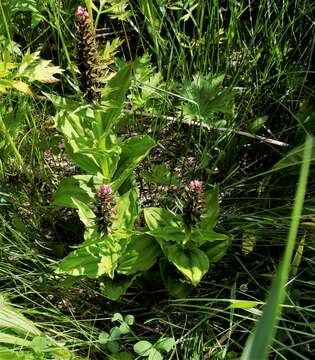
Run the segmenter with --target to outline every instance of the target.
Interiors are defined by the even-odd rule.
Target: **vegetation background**
[[[267,327],[264,331],[272,335],[268,359],[311,359],[315,346],[314,270],[315,182],[314,171],[315,147],[311,140],[315,130],[314,85],[315,4],[306,0],[219,1],[131,0],[84,1],[66,0],[0,0],[0,287],[0,359],[129,359],[145,357],[151,359],[231,359],[246,358],[243,349],[255,323],[262,318],[263,305],[284,252],[291,265],[285,288],[286,299],[279,298],[282,313],[275,311],[269,320],[275,320],[276,332]],[[83,240],[83,228],[75,211],[53,207],[52,198],[64,176],[78,174],[78,169],[67,157],[62,136],[55,128],[53,118],[55,111],[45,93],[85,101],[79,85],[74,14],[79,5],[86,6],[92,18],[105,84],[127,62],[134,61],[135,69],[118,130],[121,135],[149,134],[158,144],[136,171],[143,206],[181,207],[178,182],[197,179],[219,187],[220,214],[217,229],[231,238],[231,245],[222,259],[212,265],[210,271],[193,291],[176,299],[167,292],[160,278],[158,268],[134,283],[118,301],[109,301],[94,280],[84,278],[78,284],[53,272],[59,261]],[[284,246],[296,241],[292,260]],[[135,344],[149,348],[138,352]],[[300,191],[295,195],[300,174]]]

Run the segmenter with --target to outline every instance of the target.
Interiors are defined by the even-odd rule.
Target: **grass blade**
[[[304,149],[303,162],[301,167],[299,180],[292,214],[292,218],[287,242],[284,255],[272,285],[271,291],[266,303],[261,319],[257,323],[253,335],[250,335],[240,360],[260,360],[267,359],[269,347],[272,343],[281,310],[281,306],[285,297],[285,286],[288,280],[291,261],[294,250],[300,219],[304,201],[311,158],[312,153],[313,139],[309,136],[305,143]]]

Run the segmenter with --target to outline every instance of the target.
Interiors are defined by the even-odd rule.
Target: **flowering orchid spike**
[[[102,65],[98,53],[94,30],[89,14],[86,8],[81,5],[77,7],[75,14],[76,44],[77,50],[77,56],[78,68],[80,73],[79,77],[81,90],[85,93],[86,98],[90,101],[100,99],[100,89],[102,85],[101,79],[102,73]]]
[[[202,190],[204,185],[204,183],[202,181],[198,180],[192,180],[189,184],[190,189],[195,190]]]
[[[103,199],[107,197],[109,195],[113,194],[113,190],[111,186],[107,184],[101,184],[99,188],[96,193],[96,196],[101,199]]]

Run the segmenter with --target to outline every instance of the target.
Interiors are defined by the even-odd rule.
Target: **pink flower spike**
[[[204,184],[203,185],[203,181],[197,180],[192,180],[189,185],[189,187],[193,190],[200,190],[202,189]]]
[[[82,5],[79,5],[75,13],[75,16],[80,17],[84,20],[89,17],[89,16],[88,12],[86,8],[81,6]]]
[[[111,186],[107,184],[101,184],[99,188],[96,193],[96,196],[99,198],[105,198],[107,196],[112,194],[113,192],[113,190]]]

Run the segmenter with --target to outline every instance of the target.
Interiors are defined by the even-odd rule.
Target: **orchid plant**
[[[54,197],[55,206],[76,208],[81,221],[85,226],[84,241],[58,264],[57,273],[80,277],[99,278],[102,291],[108,297],[116,299],[125,291],[134,279],[150,269],[162,255],[172,264],[195,286],[199,283],[202,277],[208,270],[211,262],[224,254],[228,241],[227,237],[214,231],[219,208],[216,187],[207,193],[203,182],[194,179],[185,189],[186,205],[181,216],[163,208],[145,208],[144,213],[147,227],[136,226],[140,211],[139,195],[133,172],[156,144],[149,135],[143,135],[121,138],[117,136],[117,125],[121,115],[125,97],[131,83],[132,64],[128,64],[121,68],[104,88],[100,79],[101,67],[97,54],[95,41],[89,14],[85,8],[79,7],[76,12],[76,29],[78,41],[78,58],[81,86],[85,99],[80,102],[51,95],[47,95],[57,109],[55,120],[56,127],[63,135],[68,156],[85,174],[72,176],[62,181]]]

